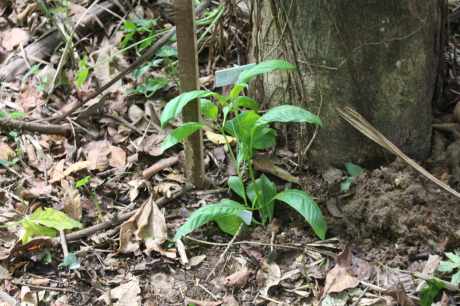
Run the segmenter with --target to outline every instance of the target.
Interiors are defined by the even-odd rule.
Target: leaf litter
[[[206,281],[230,238],[210,226],[189,239],[173,244],[171,240],[176,229],[190,212],[204,204],[218,202],[227,191],[224,178],[235,168],[226,157],[224,143],[231,140],[207,131],[205,148],[211,157],[206,170],[215,188],[201,193],[190,192],[164,205],[156,205],[160,197],[173,198],[186,184],[181,163],[177,162],[144,178],[142,172],[163,159],[172,158],[160,148],[166,134],[159,130],[158,111],[178,92],[174,82],[174,52],[163,52],[145,66],[117,81],[108,91],[105,99],[95,98],[73,116],[56,124],[70,124],[73,132],[70,136],[42,136],[19,130],[3,130],[0,142],[0,199],[0,221],[8,226],[0,228],[0,299],[31,304],[70,305],[82,304],[147,305],[182,304],[186,302],[198,305],[261,305],[265,303],[339,305],[343,304],[372,305],[410,304],[418,298],[427,281],[413,278],[413,271],[450,280],[450,275],[439,274],[440,248],[450,250],[458,248],[459,234],[453,230],[459,224],[456,201],[431,189],[410,170],[395,162],[386,167],[366,172],[354,179],[346,196],[337,193],[344,173],[341,169],[329,169],[327,179],[298,168],[293,150],[286,147],[256,164],[257,170],[273,177],[280,189],[299,182],[322,203],[333,197],[338,218],[330,217],[331,237],[338,236],[340,243],[316,244],[312,233],[288,210],[276,208],[280,221],[279,229],[272,233],[261,226],[245,229],[217,270],[216,280]],[[123,22],[115,16],[128,16],[127,8],[101,1],[112,14],[102,15],[90,28],[104,34],[99,37],[91,33],[73,47],[70,57],[63,56],[64,47],[38,62],[32,57],[26,71],[14,80],[2,83],[1,115],[40,121],[70,107],[110,80],[139,56],[139,49],[122,50],[120,43],[124,34]],[[0,56],[7,51],[22,57],[22,48],[34,43],[60,20],[72,23],[88,10],[93,1],[74,1],[67,7],[53,7],[51,12],[60,16],[54,20],[42,12],[36,2],[26,0],[0,3],[0,13],[8,15],[10,24],[0,31]],[[240,4],[236,7],[229,6],[216,26],[221,34],[206,39],[202,48],[213,54],[220,54],[220,60],[209,59],[208,66],[217,69],[231,66],[236,60],[227,52],[245,49],[241,28],[245,8]],[[68,250],[80,263],[80,268],[73,270],[58,265],[63,261],[63,243],[58,236],[57,229],[66,230]],[[157,6],[132,1],[135,17],[144,21],[161,15]],[[145,81],[150,77],[167,78],[167,85],[154,87],[153,94],[147,99]],[[71,235],[79,232],[79,223],[86,229],[106,223],[113,225],[73,240]],[[441,306],[458,300],[458,292],[444,290],[436,299]],[[73,219],[73,223],[59,214],[57,221],[43,214],[51,208]],[[88,77],[79,74],[82,70],[78,63],[86,57],[89,69]],[[160,18],[155,29],[160,32],[172,25]],[[24,220],[28,220],[26,243],[20,241]],[[68,86],[78,78],[82,79],[82,87]],[[59,77],[53,88],[51,82],[57,73]],[[63,70],[57,71],[62,58],[64,62]],[[76,184],[88,176],[89,183]],[[446,167],[440,166],[439,173],[446,173]],[[211,77],[214,71],[202,69]],[[36,280],[37,275],[46,276],[44,280]],[[61,29],[73,27],[70,23]]]

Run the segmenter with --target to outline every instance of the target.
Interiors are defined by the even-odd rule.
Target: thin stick
[[[174,27],[167,32],[148,49],[134,62],[128,67],[122,71],[111,80],[106,83],[98,90],[87,96],[86,98],[79,101],[64,111],[59,114],[48,119],[50,121],[59,121],[65,118],[70,115],[78,109],[89,101],[95,98],[116,83],[125,76],[133,71],[147,61],[153,56],[155,55],[156,51],[164,45],[173,37],[176,32],[176,28]],[[210,5],[210,1],[208,0],[200,4],[196,10],[197,15],[199,14]]]
[[[95,225],[66,235],[66,241],[73,241],[89,236],[93,234],[118,225],[127,220],[132,216],[137,213],[138,209],[125,213],[118,216],[118,217],[108,221],[100,223]],[[156,202],[158,206],[164,205],[181,196],[186,193],[192,189],[192,185],[186,185],[183,189],[175,193],[169,198],[163,197],[157,200]],[[52,243],[59,243],[59,241],[55,239]]]
[[[59,231],[60,237],[60,241],[62,248],[64,257],[65,259],[68,255],[69,254],[68,249],[67,243],[64,231],[62,230]]]
[[[217,268],[220,265],[228,251],[233,244],[236,239],[239,235],[243,226],[243,224],[241,224],[233,237],[227,245],[226,249],[224,251],[220,256],[214,267],[207,277],[206,280],[207,281],[214,275]]]
[[[154,175],[159,172],[165,169],[174,165],[179,162],[179,157],[180,156],[176,155],[171,157],[162,159],[157,162],[148,168],[144,170],[142,176],[143,174],[144,179],[148,180],[149,179]]]
[[[64,135],[65,136],[72,134],[72,128],[67,124],[56,125],[54,124],[43,124],[31,122],[27,122],[19,120],[7,119],[0,119],[0,127],[8,129],[19,129],[46,134]]]

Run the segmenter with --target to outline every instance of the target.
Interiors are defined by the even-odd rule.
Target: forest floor
[[[269,167],[259,167],[282,189],[298,182],[301,188],[310,193],[322,209],[328,224],[327,240],[319,241],[305,221],[294,211],[282,206],[276,207],[275,218],[268,226],[258,225],[245,228],[234,238],[224,234],[212,223],[202,227],[175,244],[164,237],[173,237],[175,231],[196,208],[233,196],[225,183],[232,167],[222,142],[205,134],[206,175],[212,186],[207,190],[189,189],[183,170],[183,154],[179,147],[163,153],[160,147],[168,132],[160,128],[159,115],[165,103],[177,95],[177,52],[174,40],[158,48],[151,59],[116,82],[101,95],[93,94],[136,60],[172,27],[167,7],[155,5],[155,1],[36,1],[0,2],[0,305],[163,305],[432,305],[460,305],[460,208],[457,198],[442,190],[398,158],[377,169],[368,169],[350,180],[350,188],[340,188],[350,176],[346,170],[332,168],[321,173],[299,166],[294,148],[285,144],[270,154]],[[246,62],[245,54],[249,35],[249,9],[242,3],[222,0],[222,5],[213,2],[198,22],[201,85],[212,90],[214,71]],[[441,180],[459,188],[457,125],[460,108],[455,112],[460,90],[456,74],[458,70],[456,23],[456,1],[452,1],[449,47],[447,51],[446,74],[449,78],[441,107],[435,106],[433,155],[421,165]],[[151,231],[155,237],[163,237],[160,244],[143,238],[142,231]],[[284,170],[281,174],[271,171],[276,166]],[[65,111],[68,116],[54,117]]]

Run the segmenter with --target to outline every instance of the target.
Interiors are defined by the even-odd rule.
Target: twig
[[[210,273],[208,275],[206,279],[207,281],[214,275],[217,268],[221,263],[228,251],[233,244],[236,239],[239,235],[243,226],[243,222],[239,227],[237,231],[233,237],[229,242],[223,253],[220,256],[214,267]]]
[[[61,230],[59,231],[60,237],[60,242],[62,247],[64,258],[66,258],[67,257],[69,253],[68,252],[68,248],[66,239],[65,234],[63,230]]]
[[[65,118],[70,115],[79,108],[102,93],[113,85],[125,76],[133,71],[155,55],[156,51],[164,45],[173,37],[176,32],[176,28],[174,27],[167,32],[148,49],[134,62],[128,67],[122,71],[111,80],[104,84],[101,88],[89,95],[84,99],[80,100],[67,109],[61,113],[48,119],[50,121],[59,121]],[[200,4],[196,10],[196,14],[198,15],[205,9],[210,5],[210,1],[208,0]]]
[[[13,281],[12,283],[18,286],[25,286],[36,289],[43,290],[55,291],[62,292],[67,292],[85,295],[87,295],[90,293],[74,290],[65,288],[53,287],[36,285]]]
[[[164,169],[172,166],[179,162],[179,155],[176,155],[171,157],[162,159],[143,171],[143,175],[144,179],[148,180],[149,179],[154,175]]]
[[[67,241],[74,241],[91,235],[97,232],[99,232],[111,227],[116,226],[127,220],[132,216],[137,213],[138,209],[125,213],[118,216],[118,217],[108,221],[100,223],[95,225],[66,235],[65,237]],[[178,198],[192,189],[192,185],[186,185],[183,189],[175,193],[169,198],[163,197],[156,201],[157,205],[160,206],[164,205],[173,200]],[[59,243],[59,241],[54,238],[53,243]]]
[[[184,237],[191,241],[202,244],[206,245],[215,246],[228,246],[228,243],[221,243],[213,242],[202,240],[188,236]],[[266,243],[254,241],[238,241],[233,243],[233,245],[250,245],[265,246],[270,247],[271,245],[270,243]],[[273,244],[273,247],[283,248],[299,250],[302,250],[303,248],[296,246],[291,245]]]
[[[414,169],[435,184],[446,191],[458,198],[460,198],[460,193],[455,190],[445,183],[441,181],[435,177],[430,173],[406,155],[382,134],[370,124],[367,120],[358,113],[352,109],[348,107],[342,109],[338,108],[337,110],[342,118],[359,131],[367,137],[387,150],[395,155],[399,157]]]
[[[0,127],[8,129],[19,129],[46,134],[51,134],[62,135],[66,136],[72,134],[72,128],[67,124],[56,125],[54,124],[43,124],[31,122],[27,122],[19,120],[7,119],[0,119]]]

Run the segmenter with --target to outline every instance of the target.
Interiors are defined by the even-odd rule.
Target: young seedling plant
[[[256,150],[264,150],[276,145],[276,132],[270,125],[274,123],[306,123],[321,126],[322,122],[319,117],[300,107],[289,105],[283,105],[274,107],[260,115],[258,102],[251,98],[242,95],[244,89],[248,86],[249,82],[259,75],[273,71],[292,70],[294,66],[282,60],[269,60],[256,65],[240,74],[239,79],[233,87],[228,96],[205,90],[190,91],[182,94],[167,103],[161,115],[161,124],[163,128],[172,120],[180,116],[185,105],[195,100],[199,100],[202,113],[212,124],[206,125],[202,122],[190,122],[184,123],[172,131],[166,138],[162,144],[162,149],[166,150],[181,142],[194,133],[201,129],[211,130],[221,135],[225,140],[229,157],[233,160],[237,175],[228,178],[228,187],[240,198],[239,202],[229,199],[223,199],[217,203],[208,205],[196,210],[176,232],[175,240],[180,239],[200,227],[210,222],[215,222],[222,231],[231,235],[235,235],[243,223],[247,225],[258,223],[266,224],[272,220],[274,212],[275,205],[280,202],[287,204],[301,214],[310,225],[317,236],[321,239],[325,238],[327,226],[320,209],[311,196],[302,190],[290,189],[277,193],[276,186],[265,174],[257,178],[253,166],[254,154]],[[260,220],[253,218],[253,212],[258,212]],[[236,143],[235,153],[229,142]],[[246,175],[249,182],[245,185]]]

